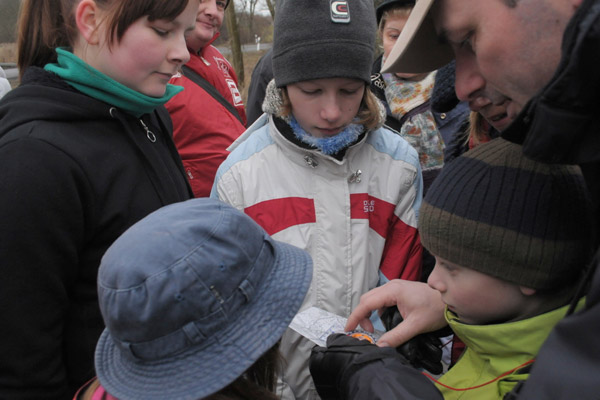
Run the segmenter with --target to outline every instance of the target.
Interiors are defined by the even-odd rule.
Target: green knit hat
[[[535,162],[523,156],[521,146],[499,138],[467,152],[446,165],[429,190],[421,208],[418,225],[423,245],[433,254],[449,261],[516,284],[539,290],[551,289],[571,283],[580,277],[591,257],[593,248],[592,227],[592,206],[581,172],[577,166],[552,165]]]

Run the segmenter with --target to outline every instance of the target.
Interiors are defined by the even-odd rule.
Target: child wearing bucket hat
[[[106,327],[96,347],[95,364],[98,379],[80,390],[77,399],[190,399],[275,399],[274,389],[277,352],[274,347],[301,305],[311,281],[312,263],[308,253],[293,246],[273,240],[248,216],[228,205],[210,198],[200,198],[163,207],[135,224],[115,241],[103,257],[98,278],[100,306]]]
[[[231,147],[231,153],[218,170],[211,196],[222,200],[247,213],[275,238],[307,250],[312,255],[314,263],[313,283],[302,308],[315,306],[344,317],[358,304],[361,295],[389,279],[418,280],[421,274],[422,249],[416,227],[418,211],[422,197],[422,180],[418,154],[403,138],[383,126],[386,111],[369,89],[376,34],[375,8],[371,0],[284,0],[279,3],[275,19],[272,63],[274,78],[269,84],[263,105],[265,112]],[[308,367],[308,359],[313,343],[290,330],[283,336],[281,348],[287,362],[280,380],[283,399],[312,399],[317,397]]]
[[[403,363],[393,371],[379,372],[375,361],[386,359],[390,364],[398,355],[385,353],[388,349],[371,346],[369,351],[361,344],[336,345],[341,339],[332,337],[328,348],[316,348],[312,362],[335,372],[318,386],[326,393],[332,386],[349,395],[343,398],[360,400],[360,393],[370,392],[370,399],[398,398],[396,394],[405,393],[410,382],[411,393],[429,390],[433,381],[445,399],[503,399],[519,382],[527,379],[538,352],[553,328],[567,313],[572,299],[578,299],[578,283],[585,273],[593,253],[593,221],[589,218],[592,208],[588,191],[579,167],[535,162],[524,156],[520,145],[498,138],[465,153],[446,166],[431,187],[423,202],[418,225],[423,244],[436,258],[436,265],[428,280],[429,286],[439,292],[446,307],[445,316],[450,328],[466,343],[466,350],[456,364],[438,380],[421,381],[402,368]],[[370,360],[358,365],[348,355],[359,346],[370,355]],[[585,300],[581,299],[570,307],[581,309]],[[438,398],[430,394],[425,398]]]

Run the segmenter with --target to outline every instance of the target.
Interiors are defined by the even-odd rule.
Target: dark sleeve
[[[392,348],[381,348],[362,340],[355,339],[344,334],[333,334],[327,338],[327,347],[315,346],[312,350],[309,363],[310,372],[317,390],[322,400],[384,400],[425,399],[430,400],[443,399],[442,395],[431,381],[415,368],[411,366],[405,357]]]
[[[249,126],[263,114],[262,105],[268,83],[273,79],[272,62],[272,48],[260,58],[252,73],[251,80],[248,90],[248,96],[246,106],[247,122],[247,126]]]
[[[598,380],[600,376],[600,344],[598,336],[600,329],[600,291],[599,254],[596,254],[596,269],[586,301],[586,306],[582,311],[568,316],[557,324],[542,347],[536,359],[529,377],[517,394],[509,398],[514,399],[555,400],[582,399],[595,399],[599,397],[598,391],[599,387]]]
[[[77,274],[78,250],[85,240],[82,204],[88,199],[82,197],[80,188],[85,185],[85,179],[68,156],[48,143],[38,140],[26,138],[3,144],[0,148],[0,242],[0,314],[2,318],[0,333],[0,399],[65,399],[68,395],[67,373],[63,356],[64,325],[69,304],[69,289]]]
[[[344,399],[351,400],[387,400],[391,399],[398,400],[420,399],[433,400],[442,400],[443,396],[431,381],[416,369],[402,361],[399,357],[391,357],[375,360],[358,366],[345,377],[343,385],[345,393]]]

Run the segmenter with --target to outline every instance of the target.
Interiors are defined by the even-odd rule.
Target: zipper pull
[[[146,133],[147,138],[153,143],[156,142],[156,138],[155,134],[151,131],[150,130],[144,122],[140,119],[140,121]]]
[[[362,170],[358,169],[356,171],[352,173],[348,179],[348,182],[351,183],[360,183],[361,181]]]
[[[316,169],[319,164],[318,161],[311,155],[305,155],[304,158],[305,162],[311,167]]]

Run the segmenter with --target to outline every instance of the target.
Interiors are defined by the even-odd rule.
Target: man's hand
[[[354,309],[348,319],[345,330],[350,331],[355,329],[357,325],[368,331],[373,332],[373,327],[369,317],[373,310],[379,310],[380,316],[387,307],[396,306],[404,320],[392,330],[386,333],[378,340],[377,345],[381,347],[397,347],[419,334],[434,331],[446,326],[444,315],[445,306],[438,291],[429,287],[426,283],[396,279],[389,282],[364,294],[361,298],[359,305]]]

